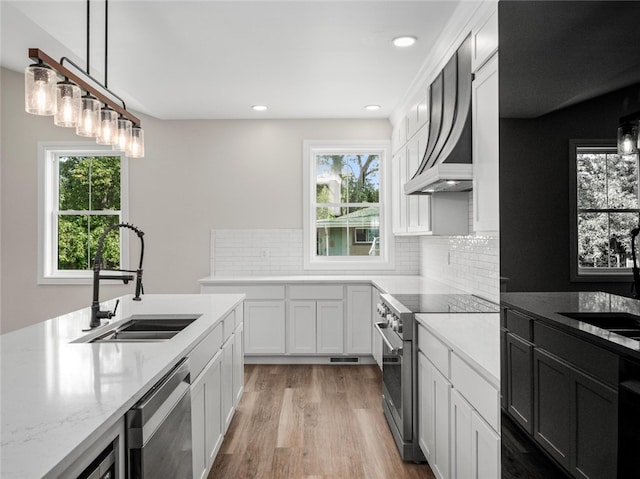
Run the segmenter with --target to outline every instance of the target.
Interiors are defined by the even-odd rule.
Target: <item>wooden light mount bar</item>
[[[134,126],[141,127],[141,120],[88,83],[83,79],[43,52],[39,49],[35,48],[29,48],[28,55],[34,61],[41,61],[55,70],[61,75],[66,77],[75,83],[81,88],[94,96],[103,103],[109,106],[121,115],[131,121]]]

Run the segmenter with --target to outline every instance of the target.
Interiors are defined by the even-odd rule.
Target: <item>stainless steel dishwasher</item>
[[[190,393],[190,376],[188,359],[184,359],[166,375],[131,409],[126,414],[126,429],[127,467],[129,479],[154,478],[191,479],[193,474],[192,469],[191,404]]]

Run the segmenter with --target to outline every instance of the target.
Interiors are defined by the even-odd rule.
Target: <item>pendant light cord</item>
[[[104,73],[105,78],[104,82],[104,86],[108,88],[108,77],[107,73],[108,69],[108,0],[105,0],[105,55],[104,62],[105,60]]]
[[[87,0],[86,17],[86,73],[90,76],[90,0]]]

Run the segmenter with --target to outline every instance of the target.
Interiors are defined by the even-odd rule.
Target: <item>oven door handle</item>
[[[373,323],[376,329],[377,329],[382,338],[386,345],[390,350],[390,354],[401,354],[403,349],[402,347],[395,347],[390,341],[387,337],[383,330],[384,329],[389,329],[386,327],[386,323],[382,322]],[[385,326],[384,328],[381,326]]]

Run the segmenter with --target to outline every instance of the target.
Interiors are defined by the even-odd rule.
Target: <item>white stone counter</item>
[[[116,423],[137,400],[197,344],[218,322],[245,298],[240,294],[214,295],[142,295],[142,301],[132,301],[132,294],[121,297],[117,313],[108,325],[100,327],[105,330],[135,314],[188,314],[202,316],[169,341],[148,343],[72,343],[88,333],[81,330],[89,325],[91,310],[87,308],[61,316],[0,336],[1,358],[1,448],[0,477],[13,479],[24,478],[57,477],[97,439]],[[103,302],[102,308],[113,310],[115,300]]]
[[[498,389],[500,388],[500,313],[445,313],[443,314],[419,314],[415,316],[418,322],[425,327],[447,345],[464,360],[472,366]]]

